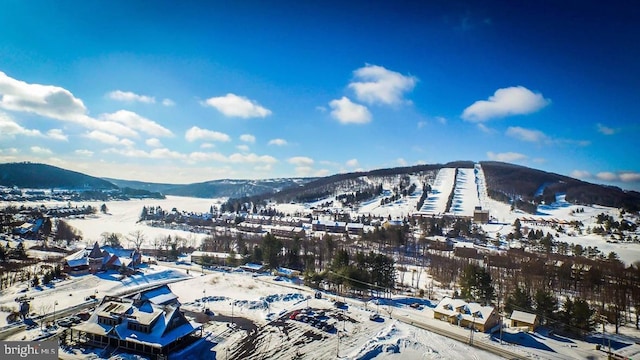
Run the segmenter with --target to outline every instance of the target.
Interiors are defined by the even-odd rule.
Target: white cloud
[[[597,178],[604,181],[610,181],[633,182],[640,182],[640,173],[636,172],[622,171],[617,173],[611,172],[600,172],[596,174]]]
[[[372,104],[378,103],[390,105],[402,103],[404,94],[412,90],[417,82],[417,78],[410,76],[405,76],[397,72],[389,70],[381,66],[367,64],[367,65],[354,71],[355,80],[348,85],[355,93],[358,100]]]
[[[83,156],[89,157],[93,156],[94,152],[86,149],[79,149],[74,151],[74,153],[78,155]]]
[[[259,117],[263,118],[270,115],[272,112],[268,109],[263,107],[256,102],[245,97],[236,95],[231,93],[229,93],[224,96],[218,97],[213,97],[206,100],[203,104],[215,108],[224,115],[228,117],[237,117],[246,118]]]
[[[196,162],[215,161],[224,163],[247,164],[255,163],[270,164],[276,163],[278,161],[274,157],[267,155],[257,155],[253,153],[244,154],[236,153],[226,156],[220,153],[214,152],[194,152],[188,155],[189,160]]]
[[[477,128],[481,131],[485,133],[490,134],[496,132],[491,128],[482,123],[478,123],[477,126]]]
[[[295,156],[297,157],[292,157],[287,160],[289,163],[300,167],[303,166],[310,166],[314,164],[314,160],[308,157],[300,156]]]
[[[398,158],[394,161],[398,164],[397,165],[401,166],[405,166],[407,165],[407,161],[403,158]]]
[[[514,115],[523,115],[532,113],[541,109],[549,104],[550,100],[544,98],[542,94],[533,92],[521,85],[516,87],[501,88],[495,91],[494,95],[489,97],[488,100],[481,100],[477,101],[465,109],[462,114],[462,119],[472,122],[481,122],[489,120],[493,118],[499,118]]]
[[[74,97],[72,93],[65,89],[60,87],[50,85],[30,84],[7,76],[4,72],[0,72],[0,107],[10,110],[34,113],[43,116],[63,120],[70,117],[76,118],[86,113],[86,109],[82,101]]]
[[[279,138],[275,138],[277,139],[271,139],[268,143],[268,145],[283,146],[287,145],[288,144],[286,140]]]
[[[31,147],[30,148],[31,152],[35,153],[33,154],[44,155],[51,155],[52,153],[52,151],[50,149],[37,146],[33,146]]]
[[[640,173],[636,172],[621,172],[619,175],[620,180],[624,182],[640,182]]]
[[[527,129],[520,127],[509,127],[506,132],[507,135],[523,141],[532,142],[537,142],[548,141],[549,139],[543,132],[536,130],[531,129]]]
[[[440,116],[436,116],[434,119],[439,123],[443,125],[446,125],[448,121],[445,117]]]
[[[228,161],[232,163],[266,163],[270,164],[278,162],[274,157],[267,155],[257,155],[252,153],[246,154],[235,153],[228,157]]]
[[[255,143],[256,138],[255,137],[254,135],[248,134],[243,134],[240,136],[240,140],[244,142],[251,143]]]
[[[323,113],[325,113],[327,110],[327,108],[323,106],[316,106],[315,109],[320,112]]]
[[[125,125],[132,129],[140,130],[141,131],[154,136],[162,136],[166,137],[173,136],[173,132],[153,121],[143,117],[136,113],[126,110],[120,110],[114,113],[101,115],[101,118],[108,121],[114,121]]]
[[[354,158],[355,159],[351,159],[346,162],[346,166],[353,168],[359,166],[359,164],[358,160]]]
[[[224,133],[203,129],[196,126],[192,126],[185,134],[185,139],[190,142],[199,140],[212,141],[223,142],[227,142],[231,141],[230,136]]]
[[[104,150],[105,153],[118,154],[126,157],[139,158],[162,159],[177,159],[179,160],[187,158],[185,155],[178,152],[172,151],[166,148],[158,148],[154,149],[149,152],[142,150],[132,148],[111,148]]]
[[[215,146],[215,144],[211,143],[202,143],[200,146],[200,148],[205,149],[214,148]]]
[[[106,94],[110,99],[119,101],[128,102],[154,103],[155,103],[155,98],[150,96],[142,95],[127,91],[116,90]]]
[[[589,179],[593,177],[593,176],[590,172],[583,170],[573,170],[570,174],[571,177],[578,179]]]
[[[41,116],[62,121],[74,123],[90,129],[99,130],[121,136],[134,137],[138,134],[131,129],[117,122],[97,120],[86,115],[87,109],[81,100],[73,96],[71,92],[63,88],[50,85],[31,84],[12,78],[0,71],[0,108],[16,111],[32,113]]]
[[[150,147],[159,148],[163,146],[160,140],[156,138],[150,138],[145,141],[145,144]]]
[[[605,135],[613,135],[617,133],[619,129],[615,129],[604,125],[600,123],[596,124],[598,132],[599,132]]]
[[[508,162],[513,162],[526,159],[527,157],[526,155],[519,153],[513,152],[497,153],[491,152],[487,152],[487,157],[491,160],[495,161]]]
[[[330,173],[331,172],[327,169],[319,169],[313,174],[317,177],[321,177],[328,176]]]
[[[600,172],[596,174],[596,176],[597,178],[604,181],[614,181],[618,180],[618,175],[612,172]]]
[[[250,150],[249,146],[245,144],[240,144],[242,145],[237,145],[236,148],[241,151],[244,152],[249,152]]]
[[[105,144],[114,145],[122,145],[127,147],[131,147],[135,144],[131,140],[127,139],[121,139],[117,136],[100,131],[95,130],[85,134],[86,138],[98,141]]]
[[[52,129],[47,132],[47,136],[52,139],[63,141],[68,141],[68,137],[66,134],[65,135],[61,129]]]
[[[331,115],[341,123],[344,124],[364,124],[371,121],[371,114],[366,106],[354,103],[347,97],[344,96],[340,99],[334,99],[329,104],[332,110]]]
[[[39,130],[35,129],[33,130],[24,128],[16,122],[6,113],[0,112],[0,137],[10,137],[12,138],[16,136],[44,136]]]
[[[166,98],[162,100],[162,105],[169,107],[171,106],[175,106],[175,102],[173,100]]]

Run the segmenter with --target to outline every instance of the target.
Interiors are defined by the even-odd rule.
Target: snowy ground
[[[321,299],[314,298],[314,290],[268,275],[259,275],[226,269],[208,270],[186,264],[165,263],[145,270],[144,276],[118,281],[109,275],[80,277],[56,285],[54,290],[47,292],[30,291],[26,294],[34,297],[34,301],[58,301],[58,311],[62,311],[84,295],[98,289],[100,295],[131,290],[135,286],[147,286],[169,282],[169,286],[178,296],[188,316],[200,315],[205,307],[215,313],[204,326],[204,340],[174,357],[182,360],[199,359],[332,359],[336,357],[358,360],[369,359],[497,359],[501,357],[478,348],[484,344],[508,351],[518,356],[539,359],[605,359],[604,353],[595,350],[595,343],[577,341],[553,335],[527,334],[504,330],[502,346],[498,336],[474,332],[474,347],[465,343],[470,335],[469,330],[434,319],[432,308],[436,302],[409,296],[396,295],[390,300],[356,300],[323,293]],[[309,323],[289,318],[292,311],[307,309],[313,317],[324,320],[335,327],[329,331],[318,329]],[[43,333],[38,328],[11,335],[10,340],[24,340],[36,338]],[[73,354],[63,352],[61,358],[75,359],[100,358],[93,353]],[[619,350],[631,353],[638,350],[628,346],[630,337],[622,337],[616,344],[625,343]],[[465,340],[460,342],[420,327],[444,331]],[[375,313],[382,315],[379,321],[370,321],[369,316]],[[345,306],[337,308],[332,300],[346,301]],[[9,294],[2,294],[2,302],[11,302]],[[421,304],[417,309],[409,306],[416,303]],[[68,296],[69,291],[73,291],[73,296]]]

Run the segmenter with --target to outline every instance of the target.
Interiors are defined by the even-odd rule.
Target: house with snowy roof
[[[478,303],[472,302],[467,302],[461,299],[453,299],[449,297],[444,297],[433,310],[435,319],[446,321],[452,324],[469,328],[473,327],[477,331],[484,332],[488,331],[498,324],[499,317],[494,306],[484,306]]]
[[[141,254],[136,250],[116,249],[106,246],[101,248],[96,241],[90,251],[88,248],[80,250],[64,258],[63,271],[71,275],[75,275],[94,274],[100,271],[112,270],[116,270],[124,266],[133,269],[141,263]]]
[[[87,346],[103,348],[112,351],[116,349],[125,352],[140,354],[152,359],[165,359],[170,352],[186,347],[202,337],[201,325],[188,320],[180,309],[180,304],[177,300],[177,296],[173,292],[166,285],[141,292],[131,297],[119,297],[105,296],[88,320],[71,328],[71,339]]]
[[[539,324],[539,320],[538,315],[518,310],[514,310],[511,315],[510,319],[511,323],[511,327],[525,328],[529,331],[534,331]]]

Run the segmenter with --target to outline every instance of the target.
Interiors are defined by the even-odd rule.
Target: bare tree
[[[136,250],[140,251],[140,249],[145,240],[145,238],[144,233],[140,230],[136,230],[129,233],[128,238],[129,242],[133,244]]]

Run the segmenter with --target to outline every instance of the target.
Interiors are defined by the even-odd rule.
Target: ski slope
[[[440,169],[432,186],[432,189],[419,212],[428,215],[440,215],[445,213],[448,198],[454,186],[456,168],[443,168]]]
[[[476,181],[475,169],[459,168],[458,167],[453,200],[451,206],[450,213],[457,216],[467,216],[472,217],[474,213],[475,207],[480,205],[477,188]]]

